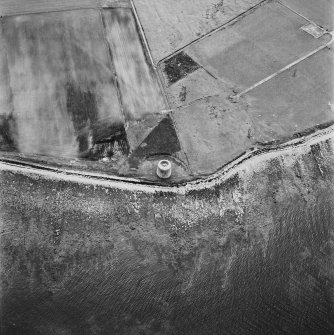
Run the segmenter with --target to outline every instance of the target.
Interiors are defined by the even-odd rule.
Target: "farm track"
[[[308,149],[311,145],[329,140],[334,140],[334,126],[332,125],[326,128],[318,130],[309,135],[303,136],[281,144],[263,148],[255,148],[246,152],[228,164],[222,167],[213,174],[185,183],[168,186],[155,184],[139,179],[129,178],[125,178],[117,176],[108,176],[97,173],[91,173],[73,170],[56,168],[35,164],[23,163],[18,161],[6,159],[0,157],[0,171],[8,171],[16,173],[35,176],[39,178],[51,179],[104,187],[137,192],[151,193],[160,192],[179,194],[185,194],[190,191],[208,189],[221,184],[240,170],[246,168],[248,163],[261,163],[277,157],[283,154],[292,154],[300,150]]]

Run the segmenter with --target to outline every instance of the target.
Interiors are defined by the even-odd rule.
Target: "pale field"
[[[144,52],[137,29],[135,20],[131,10],[127,8],[117,8],[119,9],[105,10],[102,13],[105,26],[106,37],[110,47],[120,89],[125,118],[128,120],[142,119],[145,115],[159,112],[165,108],[163,96],[161,93],[157,79],[150,67]]]
[[[99,0],[44,0],[0,0],[0,15],[12,15],[24,13],[45,12],[51,11],[64,10],[76,8],[90,8],[98,6]]]

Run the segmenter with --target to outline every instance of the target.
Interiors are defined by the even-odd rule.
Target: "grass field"
[[[295,60],[329,41],[330,37],[328,34],[316,39],[299,28],[309,22],[278,3],[273,2],[260,7],[255,11],[233,25],[190,47],[186,50],[192,57],[219,78],[237,88],[246,88],[274,73]]]
[[[152,51],[154,59],[157,61],[197,38],[225,23],[262,1],[260,0],[227,0],[223,1],[213,0],[168,0],[135,0],[135,4],[137,9]]]
[[[308,18],[313,21],[317,24],[324,27],[326,29],[330,30],[330,31],[334,29],[334,2],[331,0],[316,0],[318,1],[310,0],[281,0],[281,3],[288,6],[293,10]]]

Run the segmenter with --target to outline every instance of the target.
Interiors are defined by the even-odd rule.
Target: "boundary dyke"
[[[35,179],[43,179],[76,183],[115,189],[120,190],[134,192],[154,193],[158,192],[185,195],[189,192],[198,190],[209,189],[221,184],[236,173],[246,168],[248,163],[253,163],[258,164],[280,156],[284,154],[292,154],[318,143],[328,140],[334,140],[334,124],[326,128],[316,131],[311,134],[294,139],[279,145],[275,145],[259,148],[254,148],[246,152],[231,162],[221,168],[213,174],[187,182],[178,184],[166,185],[159,184],[138,179],[106,175],[97,173],[92,173],[67,169],[62,169],[50,167],[46,165],[26,163],[0,157],[0,171],[15,173],[30,176]]]

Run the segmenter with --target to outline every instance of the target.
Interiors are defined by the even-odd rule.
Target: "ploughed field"
[[[101,11],[92,9],[10,16],[1,19],[1,49],[0,124],[0,149],[4,151],[17,152],[22,154],[86,159],[90,160],[111,159],[118,160],[129,154],[130,146],[125,129],[126,124],[165,109],[165,102],[155,75],[144,52],[132,10],[121,7]]]

